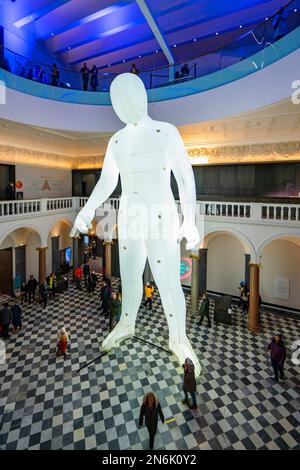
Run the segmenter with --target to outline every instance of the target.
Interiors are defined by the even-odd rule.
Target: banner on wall
[[[289,295],[290,287],[290,280],[286,278],[281,278],[278,277],[274,278],[274,297],[278,299],[285,300],[289,300],[290,294]]]
[[[48,168],[36,168],[29,166],[16,165],[16,189],[23,192],[24,199],[44,198],[53,197],[70,197],[72,192],[71,185],[71,171],[62,169]]]

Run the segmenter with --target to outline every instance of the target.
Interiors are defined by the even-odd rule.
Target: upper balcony
[[[250,29],[231,42],[224,44],[216,50],[211,50],[183,63],[177,63],[172,66],[149,69],[140,71],[140,76],[148,90],[149,102],[155,102],[180,98],[220,87],[250,75],[265,68],[295,51],[300,45],[300,0],[292,0],[282,9],[280,14],[276,13]],[[70,103],[106,106],[110,104],[109,91],[110,84],[116,75],[106,71],[96,74],[97,91],[82,92],[82,82],[80,72],[67,68],[58,67],[59,75],[57,82],[53,81],[52,64],[35,63],[30,59],[17,54],[13,51],[4,48],[0,53],[0,77],[8,88],[37,97]]]

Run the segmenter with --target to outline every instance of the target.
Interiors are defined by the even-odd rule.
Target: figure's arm
[[[117,186],[119,173],[111,148],[111,145],[109,141],[107,152],[104,161],[100,178],[87,202],[76,218],[73,229],[72,230],[70,236],[74,236],[77,231],[85,233],[92,227],[91,222],[94,217],[96,209],[104,203],[109,197]]]
[[[188,157],[181,137],[176,127],[172,126],[171,131],[169,135],[170,139],[169,148],[170,146],[169,163],[177,183],[179,191],[179,196],[184,220],[181,229],[180,238],[185,237],[187,240],[187,249],[193,249],[199,242],[199,234],[196,225],[196,193],[194,176],[191,163]]]

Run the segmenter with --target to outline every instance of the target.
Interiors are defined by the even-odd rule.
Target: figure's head
[[[147,115],[147,106],[148,102],[146,89],[141,79],[137,75],[130,73],[125,73],[117,76],[113,81],[110,88],[110,95],[112,104],[115,112],[121,121],[122,121],[126,124],[135,124]]]

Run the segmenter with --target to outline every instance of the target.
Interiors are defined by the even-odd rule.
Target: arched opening
[[[234,234],[220,231],[210,233],[205,237],[204,244],[204,248],[207,248],[207,290],[215,293],[226,294],[234,296],[239,296],[238,287],[241,281],[248,281],[248,276],[247,272],[250,259],[249,253],[243,242]]]
[[[2,238],[0,246],[0,295],[10,295],[19,290],[22,282],[27,281],[30,275],[34,275],[38,279],[38,253],[35,249],[41,246],[41,237],[38,231],[31,227],[21,227],[13,230]]]
[[[260,291],[263,302],[278,306],[300,310],[300,292],[299,288],[300,278],[300,237],[285,236],[287,237],[278,237],[264,243],[260,250],[261,275],[260,276]]]
[[[73,253],[72,240],[69,235],[72,227],[72,221],[65,219],[60,219],[52,226],[49,232],[47,240],[47,246],[48,248],[46,256],[46,270],[47,274],[60,271],[62,269],[66,272],[69,267],[73,266]]]

